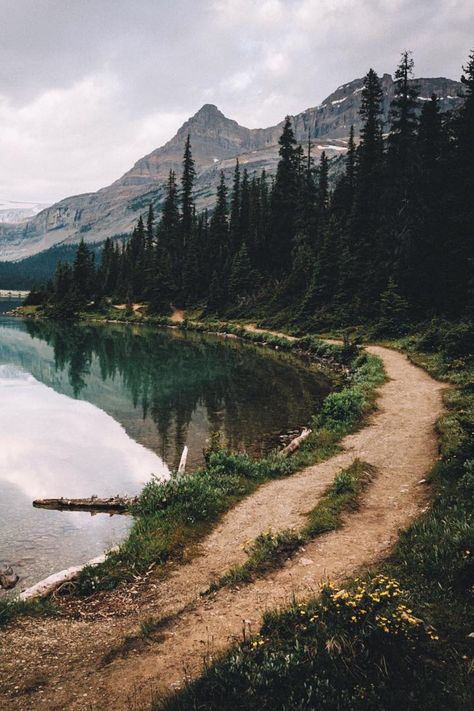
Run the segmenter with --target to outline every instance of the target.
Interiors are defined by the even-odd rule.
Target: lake
[[[222,337],[137,326],[68,324],[17,320],[4,314],[19,302],[0,299],[0,562],[11,563],[21,579],[17,591],[60,569],[86,562],[124,538],[132,519],[126,516],[42,510],[31,507],[34,498],[97,496],[138,493],[152,474],[165,478],[177,467],[184,444],[189,447],[187,470],[191,472],[203,464],[203,450],[211,432],[220,431],[226,447],[262,457],[280,444],[280,435],[305,426],[330,389],[330,383],[315,366],[299,358]]]

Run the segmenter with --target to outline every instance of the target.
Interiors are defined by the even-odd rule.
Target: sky
[[[470,0],[0,0],[0,200],[53,202],[69,195],[97,190],[121,176],[140,158],[171,138],[182,123],[206,103],[215,103],[227,116],[250,128],[274,125],[285,116],[316,105],[340,85],[365,74],[371,66],[380,74],[393,72],[403,49],[413,50],[416,76],[446,76],[457,80],[474,42],[474,3]]]

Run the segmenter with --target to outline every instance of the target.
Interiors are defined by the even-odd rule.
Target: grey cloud
[[[417,75],[442,75],[458,78],[472,41],[474,7],[469,0],[261,0],[0,0],[0,147],[3,156],[0,193],[9,199],[56,199],[72,191],[96,189],[127,169],[140,156],[133,151],[148,152],[173,135],[172,120],[191,115],[207,100],[217,104],[227,115],[250,127],[277,123],[285,113],[295,113],[318,103],[337,86],[365,73],[371,65],[380,73],[393,71],[402,48],[414,49]],[[69,166],[68,174],[60,179],[62,168]],[[80,161],[90,162],[87,171]],[[60,134],[60,151],[55,139]],[[61,110],[63,95],[66,109]]]

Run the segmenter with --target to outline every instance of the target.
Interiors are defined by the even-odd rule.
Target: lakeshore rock
[[[11,589],[15,587],[19,580],[19,576],[13,571],[12,567],[4,564],[0,566],[0,587],[6,590]]]

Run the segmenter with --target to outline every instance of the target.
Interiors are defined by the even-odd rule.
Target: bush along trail
[[[406,528],[427,505],[428,486],[420,481],[438,457],[434,422],[442,412],[442,386],[395,351],[373,345],[355,360],[349,386],[329,396],[313,427],[313,438],[293,460],[279,460],[279,466],[288,467],[277,478],[255,486],[267,477],[272,460],[253,463],[245,457],[212,452],[201,485],[174,479],[167,485],[151,483],[141,497],[134,532],[125,544],[124,567],[139,565],[139,552],[148,530],[157,548],[148,560],[156,561],[163,548],[162,530],[173,544],[178,534],[170,508],[183,524],[207,534],[182,565],[167,564],[168,575],[161,580],[148,569],[146,585],[132,582],[109,593],[99,592],[79,602],[60,604],[63,612],[59,618],[21,619],[3,632],[4,649],[10,649],[2,661],[3,692],[11,708],[88,708],[115,708],[146,708],[153,693],[165,695],[201,671],[204,659],[210,660],[245,633],[245,641],[174,700],[166,702],[180,708],[254,708],[271,703],[273,670],[263,668],[262,683],[269,694],[267,699],[257,683],[253,699],[241,693],[248,680],[232,660],[237,653],[249,660],[256,649],[265,648],[253,637],[265,612],[295,599],[309,599],[329,576],[336,583],[357,570],[373,565],[392,550],[400,528]],[[335,507],[328,532],[306,541],[283,564],[261,577],[202,596],[211,583],[248,560],[244,547],[263,533],[293,530],[301,536],[311,525],[311,516],[329,495],[331,484],[340,472],[352,468],[357,458],[377,471],[358,497],[358,507]],[[375,386],[383,380],[378,358],[383,361],[388,379],[379,389],[378,409],[365,428],[348,435],[370,404]],[[113,586],[120,564],[83,578],[86,593],[98,586]],[[249,478],[252,492],[233,507],[212,530],[201,514],[204,503],[214,520],[243,494],[239,487]],[[314,456],[309,449],[318,443],[331,458],[308,466],[291,477],[281,477]],[[435,645],[437,633],[422,620],[423,644]],[[275,664],[283,675],[287,652],[275,648]],[[222,504],[209,508],[215,493],[204,494],[204,488],[217,486]],[[193,507],[186,487],[195,485],[200,505]],[[16,661],[32,656],[35,660],[35,672]],[[308,708],[294,703],[283,694],[281,708]],[[185,542],[196,543],[195,535],[178,539],[181,555]],[[239,707],[227,682],[247,704]],[[48,661],[47,649],[57,655],[57,666]],[[353,693],[345,681],[341,699]],[[345,666],[347,649],[342,648],[340,663]],[[356,643],[351,654],[365,654]],[[228,680],[236,668],[237,684]],[[381,601],[387,597],[377,581]],[[340,635],[351,645],[347,630]],[[343,435],[339,452],[334,443]],[[336,633],[335,650],[342,645]],[[284,641],[279,628],[274,637]],[[232,490],[226,489],[229,474]],[[209,698],[220,700],[212,707]],[[166,549],[163,559],[172,557]],[[380,629],[373,634],[389,634]]]

